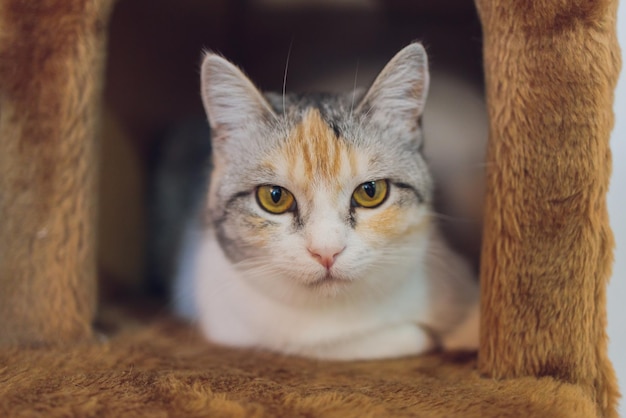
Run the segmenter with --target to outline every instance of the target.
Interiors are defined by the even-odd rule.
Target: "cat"
[[[205,336],[212,342],[228,346],[259,348],[281,353],[331,360],[379,359],[421,354],[436,348],[474,350],[478,344],[478,282],[468,263],[447,245],[437,227],[432,209],[434,183],[422,153],[424,143],[421,122],[429,86],[428,58],[422,45],[414,42],[397,53],[376,78],[367,91],[355,91],[345,94],[262,94],[238,67],[215,53],[206,53],[201,70],[201,95],[211,129],[212,171],[205,203],[186,234],[175,284],[175,310],[181,315],[197,322]]]

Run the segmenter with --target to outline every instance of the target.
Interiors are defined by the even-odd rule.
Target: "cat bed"
[[[508,2],[500,0],[476,1],[483,28],[485,73],[490,121],[484,232],[481,263],[481,336],[479,353],[434,353],[421,357],[382,361],[333,363],[215,347],[202,340],[192,328],[130,300],[123,308],[104,307],[98,333],[92,326],[96,310],[95,183],[107,21],[113,2],[106,0],[5,0],[0,7],[0,288],[0,416],[342,416],[504,417],[509,416],[616,417],[617,384],[607,353],[605,286],[611,269],[613,243],[605,201],[610,172],[609,136],[613,123],[613,93],[620,67],[615,1]]]

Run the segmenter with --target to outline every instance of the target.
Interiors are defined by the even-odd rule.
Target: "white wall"
[[[613,174],[608,195],[608,203],[612,226],[616,241],[614,273],[608,288],[608,332],[610,340],[609,353],[616,370],[622,393],[626,396],[626,253],[626,71],[622,71],[617,90],[615,106],[616,123],[611,142],[613,157]],[[626,63],[626,1],[620,1],[618,16],[618,35]],[[619,411],[621,416],[626,416],[626,400],[622,400]]]

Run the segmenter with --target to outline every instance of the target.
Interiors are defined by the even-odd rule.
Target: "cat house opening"
[[[165,295],[181,232],[180,220],[193,197],[195,180],[202,181],[191,168],[210,151],[203,137],[207,127],[199,93],[199,67],[203,49],[217,51],[242,67],[261,89],[280,92],[284,82],[287,91],[351,90],[354,85],[366,86],[394,53],[412,41],[419,40],[426,46],[430,60],[431,73],[446,72],[455,80],[473,85],[480,92],[482,88],[481,30],[473,2],[465,0],[450,0],[445,2],[375,1],[348,0],[339,2],[262,0],[214,1],[122,0],[116,5],[110,22],[101,154],[98,261],[102,298],[111,300],[135,293]],[[479,226],[448,213],[447,235],[477,264],[479,250]],[[179,165],[169,166],[171,177],[160,175],[164,153],[180,153]],[[447,94],[451,103],[464,101],[455,99],[453,82]]]

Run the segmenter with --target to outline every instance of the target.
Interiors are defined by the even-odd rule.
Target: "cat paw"
[[[436,345],[430,334],[420,327],[411,323],[393,325],[332,345],[327,346],[320,350],[316,350],[315,357],[331,360],[367,360],[402,357],[422,354],[434,349]]]
[[[477,303],[468,313],[468,315],[464,321],[451,332],[442,337],[442,347],[447,351],[477,351],[479,344],[479,334],[480,312],[479,306]]]

